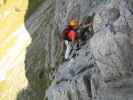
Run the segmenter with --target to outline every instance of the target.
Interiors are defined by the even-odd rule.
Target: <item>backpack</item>
[[[66,36],[69,41],[76,40],[76,35],[77,35],[76,31],[72,30],[68,31],[70,32],[67,32]]]

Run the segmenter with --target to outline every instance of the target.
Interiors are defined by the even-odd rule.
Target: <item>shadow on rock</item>
[[[28,81],[28,85],[27,88],[20,91],[17,97],[17,100],[43,100],[45,95],[46,88],[48,87],[51,82],[52,77],[51,74],[54,69],[54,66],[58,63],[59,59],[58,58],[60,54],[60,50],[54,48],[59,48],[58,45],[58,36],[54,36],[56,32],[55,30],[56,30],[54,26],[53,28],[54,18],[54,3],[53,1],[45,0],[46,1],[40,0],[29,0],[29,4],[26,16],[25,17],[25,26],[30,35],[32,39],[32,43],[30,45],[27,49],[27,51],[25,61],[25,67],[26,77]]]

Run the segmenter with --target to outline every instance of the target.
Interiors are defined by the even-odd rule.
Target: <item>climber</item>
[[[61,35],[61,45],[63,49],[64,47],[64,43],[66,47],[65,58],[64,56],[65,60],[70,60],[69,56],[75,44],[76,45],[77,44],[78,46],[77,34],[75,30],[78,28],[79,24],[77,20],[73,19],[71,20],[70,20],[67,26],[63,31]]]
[[[64,56],[65,60],[71,59],[69,57],[69,56],[74,47],[78,49],[80,48],[80,41],[82,40],[86,41],[87,40],[83,38],[86,38],[88,35],[90,39],[90,35],[93,36],[91,35],[95,32],[90,32],[90,30],[92,31],[93,29],[93,19],[95,14],[91,15],[93,16],[88,16],[86,20],[85,21],[84,19],[82,23],[80,23],[76,20],[74,19],[70,20],[70,21],[67,26],[63,31],[61,35],[62,35],[61,38],[61,42],[62,48],[64,48],[64,44],[65,42],[66,49],[65,58]],[[87,36],[84,34],[87,33]]]

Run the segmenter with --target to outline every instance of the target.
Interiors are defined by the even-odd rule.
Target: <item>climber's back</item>
[[[77,42],[77,32],[75,30],[78,26],[78,21],[74,19],[73,19],[69,21],[67,26],[66,27],[63,31],[61,35],[62,35],[61,38],[61,42],[63,49],[64,47],[64,43],[66,47],[65,59],[67,59],[65,60],[69,59],[69,56],[72,50],[74,44],[75,45]]]

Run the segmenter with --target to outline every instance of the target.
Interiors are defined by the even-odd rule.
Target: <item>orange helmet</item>
[[[78,21],[73,19],[71,20],[70,20],[68,24],[70,25],[68,26],[72,26],[70,27],[74,28],[78,26]]]

